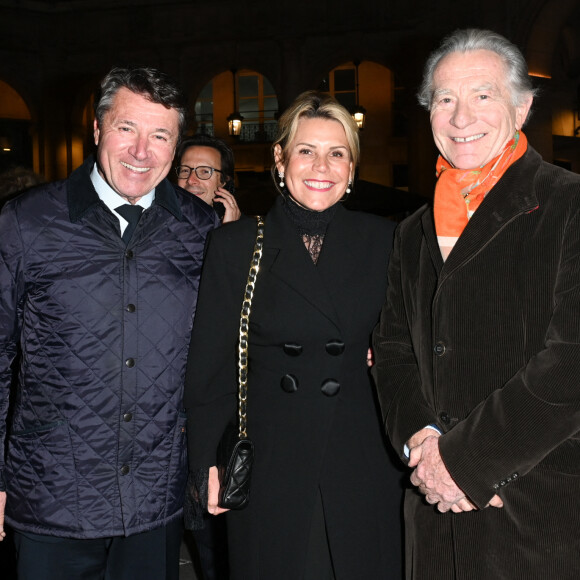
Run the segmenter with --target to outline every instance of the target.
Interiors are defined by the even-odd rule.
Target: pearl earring
[[[351,189],[352,181],[349,180],[347,188],[345,192],[346,194],[350,194],[351,193]]]
[[[279,173],[279,177],[280,181],[279,184],[280,188],[284,188],[285,186],[284,179],[284,175],[283,173]]]

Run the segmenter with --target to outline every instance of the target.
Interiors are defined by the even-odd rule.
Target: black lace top
[[[301,205],[289,195],[286,195],[283,207],[285,212],[296,227],[311,257],[312,261],[316,264],[320,254],[328,225],[335,215],[338,204],[335,204],[329,208],[320,212],[308,209]]]

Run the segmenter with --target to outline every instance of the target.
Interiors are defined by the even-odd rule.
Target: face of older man
[[[174,109],[169,109],[123,87],[115,96],[110,110],[106,112],[101,125],[94,123],[94,136],[97,147],[97,160],[99,172],[108,184],[123,198],[131,203],[135,203],[142,197],[158,185],[166,176],[171,168],[179,133],[179,113]]]
[[[506,75],[503,63],[496,53],[484,50],[462,53],[457,52],[447,55],[438,65],[434,74],[434,95],[431,110],[431,126],[436,145],[443,157],[457,169],[471,169],[483,166],[500,154],[515,132],[522,127],[530,107],[532,99],[518,107],[513,106],[506,82]]]

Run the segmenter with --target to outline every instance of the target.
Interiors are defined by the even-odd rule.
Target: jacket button
[[[450,417],[449,416],[446,412],[441,412],[439,416],[440,419],[444,424],[448,425],[451,421]]]
[[[340,383],[334,379],[327,379],[322,383],[321,390],[326,396],[335,396],[340,390]]]
[[[332,339],[327,342],[325,346],[326,351],[329,355],[333,356],[337,356],[342,354],[345,350],[345,346],[344,342],[338,339]]]
[[[126,422],[130,422],[131,421],[133,417],[131,413],[125,413],[123,416],[123,420]]]
[[[130,313],[134,313],[136,309],[136,308],[134,304],[128,304],[126,307],[126,311]]]
[[[127,475],[130,471],[130,467],[127,465],[123,465],[120,470],[121,475]]]
[[[302,353],[303,349],[303,346],[299,344],[295,343],[285,343],[283,347],[284,353],[290,356],[298,356]]]
[[[131,368],[135,366],[135,361],[133,358],[130,358],[126,359],[125,363],[127,367]]]
[[[295,393],[298,389],[298,380],[295,376],[290,374],[287,374],[281,378],[281,386],[284,391],[288,393]]]
[[[131,250],[127,250],[125,253],[125,257],[128,259],[132,259],[134,256],[134,252]]]
[[[436,343],[433,350],[434,350],[435,355],[439,356],[443,356],[446,350],[446,349],[445,345],[441,342],[437,342],[439,343]]]

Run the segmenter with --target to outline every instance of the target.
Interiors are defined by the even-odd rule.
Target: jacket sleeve
[[[379,323],[373,332],[373,347],[375,363],[371,371],[376,385],[386,431],[396,451],[403,460],[407,462],[403,449],[406,442],[412,435],[427,425],[436,422],[436,417],[422,395],[421,380],[416,354],[413,347],[404,297],[401,275],[401,225],[396,231],[393,251],[390,258],[387,292]]]
[[[564,465],[577,462],[580,450],[580,440],[570,438],[580,431],[580,213],[578,209],[566,223],[552,299],[552,314],[545,336],[544,348],[538,352],[500,389],[493,392],[466,417],[440,439],[440,450],[445,464],[459,486],[478,507],[483,508],[492,496],[507,484],[530,471],[550,453],[554,453],[554,460]]]
[[[196,313],[190,346],[185,386],[185,403],[188,420],[188,437],[189,465],[192,472],[215,465],[217,445],[228,422],[236,416],[237,408],[237,346],[242,299],[250,262],[251,248],[246,261],[241,259],[238,240],[227,235],[226,228],[234,227],[228,224],[210,234],[201,279]],[[240,263],[236,263],[235,256],[240,256]]]
[[[0,215],[0,358],[0,450],[0,491],[5,491],[4,468],[4,455],[7,417],[10,398],[11,385],[13,376],[12,365],[17,353],[22,320],[22,313],[24,297],[24,279],[22,266],[23,254],[23,248],[13,203],[8,202]]]

